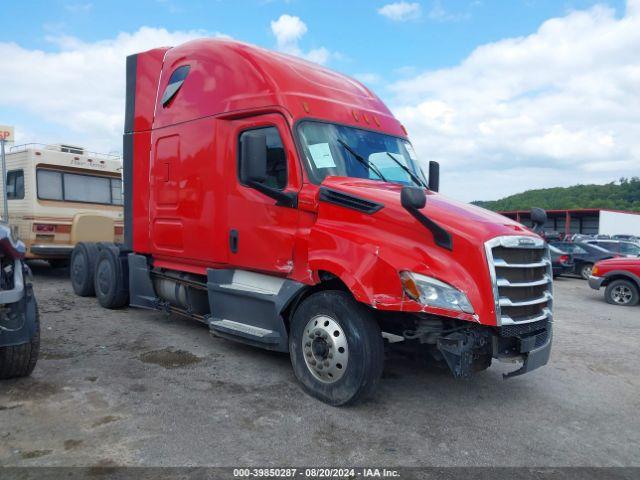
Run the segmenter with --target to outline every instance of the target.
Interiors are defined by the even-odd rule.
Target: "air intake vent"
[[[380,210],[384,205],[373,201],[342,192],[341,192],[324,187],[320,187],[320,200],[325,202],[330,203],[369,214],[372,214]]]

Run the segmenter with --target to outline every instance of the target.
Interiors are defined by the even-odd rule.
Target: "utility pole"
[[[7,190],[7,173],[5,151],[5,144],[8,142],[13,142],[14,138],[14,126],[0,126],[0,146],[2,169],[3,214],[2,217],[3,222],[7,224],[9,223],[8,201]]]

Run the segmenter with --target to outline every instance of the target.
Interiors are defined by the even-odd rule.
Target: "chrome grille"
[[[497,325],[509,325],[533,322],[552,318],[552,269],[548,248],[542,239],[525,236],[505,236],[494,238],[485,244],[486,255],[493,288]]]

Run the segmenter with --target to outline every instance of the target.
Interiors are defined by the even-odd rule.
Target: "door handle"
[[[239,240],[238,235],[238,231],[234,229],[232,229],[229,234],[229,247],[231,252],[233,253],[237,253]]]

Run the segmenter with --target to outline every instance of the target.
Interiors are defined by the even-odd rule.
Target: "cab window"
[[[278,130],[275,126],[262,128],[249,130],[242,132],[239,138],[239,172],[245,171],[242,167],[243,162],[242,153],[242,145],[243,139],[253,132],[259,132],[266,136],[267,154],[266,177],[263,183],[268,186],[282,191],[287,186],[287,163],[283,143]],[[241,183],[245,184],[241,177]]]
[[[183,65],[185,66],[178,67],[171,75],[168,83],[164,91],[162,98],[162,105],[166,108],[170,103],[182,86],[188,74],[190,69],[190,65]]]

